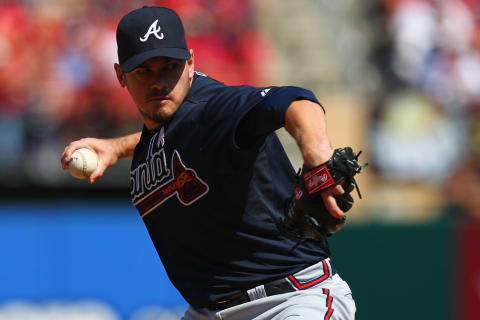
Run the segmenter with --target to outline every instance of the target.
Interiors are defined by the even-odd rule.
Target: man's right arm
[[[89,177],[89,181],[91,184],[102,177],[107,168],[111,167],[116,164],[119,159],[124,158],[132,157],[136,146],[140,140],[141,132],[138,132],[133,134],[121,137],[110,139],[84,138],[70,143],[66,146],[61,158],[62,167],[64,170],[68,169],[68,165],[74,151],[80,148],[88,148],[96,152],[99,160],[97,168]]]

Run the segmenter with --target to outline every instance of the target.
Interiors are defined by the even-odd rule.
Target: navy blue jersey
[[[285,237],[279,225],[284,218],[286,205],[294,189],[295,172],[275,132],[259,136],[247,146],[241,147],[237,144],[237,128],[240,122],[252,108],[270,108],[263,102],[280,88],[257,88],[246,86],[227,86],[197,72],[187,97],[169,123],[163,127],[150,131],[144,127],[140,141],[135,150],[131,170],[131,189],[132,201],[139,211],[170,279],[188,303],[195,307],[204,307],[215,301],[266,282],[292,274],[329,256],[327,241],[321,244],[306,243],[298,245]]]

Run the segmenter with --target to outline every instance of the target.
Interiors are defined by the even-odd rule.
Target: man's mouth
[[[155,101],[161,101],[168,100],[168,97],[166,96],[153,96],[155,97],[151,97],[147,99],[148,102]]]

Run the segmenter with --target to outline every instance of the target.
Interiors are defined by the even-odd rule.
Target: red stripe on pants
[[[324,320],[329,320],[331,317],[334,311],[334,310],[332,307],[333,302],[333,298],[334,297],[330,296],[330,290],[324,288],[323,291],[324,294],[327,295],[326,303],[327,311],[324,317]]]

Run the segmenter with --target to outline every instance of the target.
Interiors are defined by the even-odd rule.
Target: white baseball
[[[80,179],[84,179],[89,177],[93,171],[97,168],[98,162],[98,158],[96,153],[89,149],[85,148],[81,148],[74,151],[71,157],[71,161],[69,162],[68,169],[70,174],[74,177]]]

